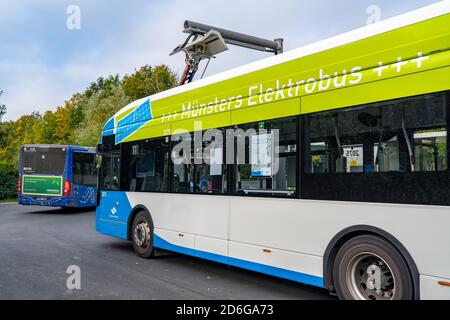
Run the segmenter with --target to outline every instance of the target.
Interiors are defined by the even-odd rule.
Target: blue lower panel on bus
[[[18,203],[22,205],[46,206],[55,207],[75,207],[75,202],[72,196],[58,197],[38,196],[18,195]]]
[[[94,187],[78,186],[77,185],[73,187],[76,188],[76,192],[68,196],[56,196],[56,197],[41,195],[26,195],[20,194],[18,197],[18,203],[22,205],[46,206],[55,207],[68,207],[79,208],[94,207],[96,204],[96,190]]]
[[[95,187],[86,186],[78,185],[73,185],[73,188],[77,190],[73,196],[75,199],[76,207],[95,207],[96,205],[97,195],[97,191]]]
[[[324,285],[322,277],[315,276],[293,271],[271,266],[239,259],[206,252],[175,245],[168,242],[155,234],[153,235],[154,247],[197,257],[208,260],[218,262],[229,265],[266,274],[314,286],[323,288]]]
[[[97,218],[96,225],[96,231],[102,234],[125,240],[127,240],[127,224],[122,222],[106,220]]]
[[[109,191],[102,191],[100,195],[100,204],[96,210],[96,227],[97,231],[103,234],[127,240],[127,231],[128,219],[132,209],[127,196],[125,192]]]

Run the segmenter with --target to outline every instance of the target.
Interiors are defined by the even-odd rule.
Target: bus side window
[[[447,120],[448,104],[446,92],[439,92],[430,94],[323,112],[304,116],[303,152],[304,160],[302,179],[303,186],[301,196],[308,199],[393,203],[430,204],[442,205],[448,202],[448,144],[447,137],[448,127]]]
[[[73,183],[78,185],[91,186],[95,186],[96,184],[95,155],[91,153],[73,152]]]
[[[297,191],[297,171],[298,163],[297,150],[298,146],[297,117],[288,118],[266,121],[245,125],[235,128],[236,146],[234,171],[235,189],[236,193],[242,195],[264,195],[282,197],[292,197],[296,195]]]
[[[181,193],[191,193],[195,192],[194,165],[193,165],[195,153],[193,149],[193,138],[191,133],[185,133],[172,137],[171,161],[172,169],[172,192]]]
[[[219,194],[227,193],[227,167],[225,163],[225,147],[224,140],[225,130],[221,129],[212,130],[203,132],[203,139],[202,152],[194,157],[201,159],[201,163],[195,163],[194,165],[195,193]]]
[[[166,192],[168,188],[169,172],[168,168],[169,154],[169,145],[168,138],[159,138],[127,143],[123,145],[123,158],[124,168],[121,176],[122,180],[122,187],[124,191],[141,192]]]
[[[315,174],[330,173],[362,173],[397,172],[434,172],[447,170],[447,140],[446,103],[444,94],[432,94],[423,96],[365,106],[329,111],[312,115],[306,117],[306,143],[307,151],[305,155],[306,172]]]

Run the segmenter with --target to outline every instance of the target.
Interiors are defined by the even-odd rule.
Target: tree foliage
[[[63,106],[57,106],[55,111],[48,111],[42,114],[37,112],[22,116],[15,121],[1,122],[2,117],[6,112],[6,106],[0,104],[0,200],[7,197],[14,196],[16,191],[16,179],[20,146],[24,144],[67,144],[89,146],[95,146],[99,141],[103,126],[107,120],[119,110],[132,101],[172,88],[176,85],[176,76],[166,65],[152,66],[147,65],[121,79],[119,75],[111,75],[107,77],[100,77],[83,92],[74,94]],[[0,90],[0,96],[4,93]]]
[[[13,166],[0,162],[0,199],[12,199],[17,193],[17,172]]]
[[[114,86],[110,88],[111,94],[105,97],[103,92],[98,92],[89,97],[86,101],[83,120],[75,132],[75,140],[79,145],[88,146],[93,146],[98,143],[103,126],[109,118],[123,107],[130,103],[130,98],[126,96],[122,87],[123,86]]]
[[[5,105],[0,103],[0,122],[1,122],[3,117],[6,113],[6,107]],[[0,91],[0,97],[3,93],[3,91]]]
[[[132,100],[137,100],[151,95],[168,89],[174,87],[176,84],[176,79],[175,75],[167,66],[163,65],[153,67],[146,65],[135,72],[134,74],[125,76],[123,82],[123,88],[126,95]]]

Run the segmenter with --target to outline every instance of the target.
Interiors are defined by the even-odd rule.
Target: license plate
[[[46,201],[49,199],[45,198],[37,198],[37,201]]]

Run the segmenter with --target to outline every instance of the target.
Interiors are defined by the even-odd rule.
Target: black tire
[[[134,218],[131,232],[131,239],[133,244],[133,248],[135,252],[138,256],[142,258],[147,259],[154,257],[153,238],[153,231],[154,229],[152,219],[148,213],[144,211],[140,211]]]
[[[400,253],[391,243],[379,237],[372,235],[362,235],[351,239],[343,245],[337,253],[333,269],[333,277],[337,295],[341,300],[409,300],[413,299],[413,285],[411,273],[409,267]]]

